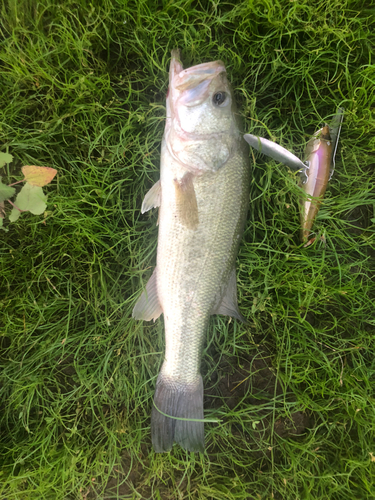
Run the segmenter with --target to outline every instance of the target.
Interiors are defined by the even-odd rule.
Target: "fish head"
[[[212,133],[221,133],[226,131],[230,128],[232,115],[232,93],[226,75],[224,64],[220,61],[201,64],[181,71],[174,79],[172,97],[173,101],[171,107],[172,113],[177,120],[182,131],[189,134],[206,135]]]
[[[216,61],[200,64],[183,70],[178,51],[173,51],[170,69],[169,91],[167,97],[167,120],[165,137],[168,148],[174,157],[187,169],[198,174],[208,170],[215,171],[222,167],[228,160],[233,152],[233,148],[239,139],[239,131],[237,127],[237,118],[232,89],[226,75],[226,70],[222,61]]]

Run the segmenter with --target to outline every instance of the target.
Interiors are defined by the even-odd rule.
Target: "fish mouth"
[[[170,76],[170,85],[180,91],[187,90],[195,87],[206,80],[212,80],[221,73],[226,73],[225,64],[221,60],[201,64],[184,69],[180,58],[180,52],[177,48],[171,51]]]
[[[174,83],[174,87],[179,91],[190,90],[201,84],[204,82],[210,82],[220,74],[226,72],[225,67],[222,61],[215,61],[213,62],[205,63],[197,65],[181,71],[176,75]]]
[[[172,57],[170,65],[170,77],[169,88],[172,92],[174,99],[184,96],[180,103],[192,106],[197,104],[206,96],[212,81],[220,75],[227,74],[224,64],[221,60],[201,64],[184,69],[180,59],[180,51],[175,48],[172,52]]]

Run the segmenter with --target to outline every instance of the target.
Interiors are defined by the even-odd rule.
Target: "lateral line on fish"
[[[160,410],[156,405],[154,401],[153,400],[153,404],[157,411],[164,416],[176,420],[184,421],[199,422],[218,423],[222,422],[222,420],[220,419],[197,419],[177,417],[172,416],[165,413]]]

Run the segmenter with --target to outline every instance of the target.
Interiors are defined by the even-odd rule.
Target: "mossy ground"
[[[375,495],[375,295],[374,52],[375,5],[373,1],[258,0],[235,2],[193,1],[5,0],[1,7],[0,150],[12,153],[16,160],[0,173],[8,183],[21,179],[20,167],[25,164],[56,167],[59,175],[47,189],[50,204],[44,217],[26,214],[0,234],[0,356],[1,378],[0,497],[8,500],[55,499],[291,499],[373,499]],[[295,175],[283,166],[254,155],[250,213],[237,264],[240,308],[251,323],[246,327],[222,317],[212,318],[203,363],[206,417],[222,419],[220,424],[206,423],[207,453],[192,456],[176,446],[170,454],[154,454],[150,440],[150,417],[154,387],[163,352],[163,324],[133,321],[131,310],[154,266],[157,240],[156,210],[141,216],[140,207],[144,194],[158,178],[160,146],[163,133],[170,50],[180,46],[185,66],[222,58],[232,82],[245,131],[269,137],[300,155],[309,136],[342,105],[346,110],[335,170],[314,228],[326,238],[306,248],[300,243],[298,205],[299,193]]]

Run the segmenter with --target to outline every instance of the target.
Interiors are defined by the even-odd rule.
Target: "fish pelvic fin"
[[[152,442],[155,452],[160,453],[170,451],[175,440],[183,449],[193,452],[204,452],[203,393],[203,382],[200,374],[196,381],[190,384],[185,384],[166,377],[162,374],[159,375],[156,386],[151,419],[151,426]]]
[[[155,268],[153,273],[148,282],[146,286],[146,290],[143,292],[135,305],[133,309],[132,316],[136,319],[149,321],[153,319],[154,321],[163,313],[161,305],[159,301],[157,289],[157,268]]]

